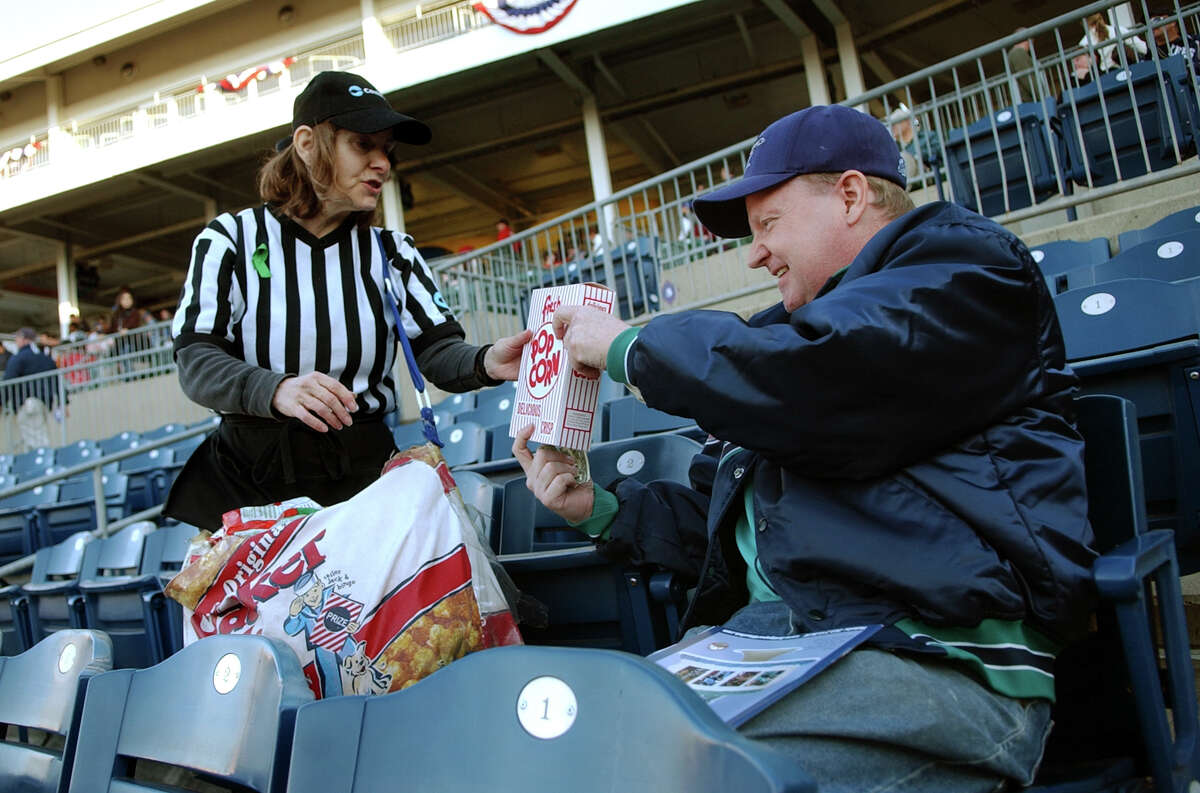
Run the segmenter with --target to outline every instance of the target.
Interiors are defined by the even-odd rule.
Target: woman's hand
[[[549,509],[572,523],[579,523],[591,516],[594,504],[594,492],[592,482],[580,484],[575,481],[575,463],[566,455],[542,445],[532,454],[526,445],[535,427],[531,424],[518,431],[512,448],[513,454],[525,473],[527,486],[538,500]]]
[[[522,351],[524,347],[532,338],[532,333],[528,330],[524,330],[516,335],[499,339],[486,351],[484,358],[484,366],[486,372],[491,379],[512,381],[516,380],[519,374]]]
[[[317,432],[326,432],[330,428],[339,430],[352,424],[350,413],[357,411],[357,403],[353,393],[337,380],[321,372],[312,372],[307,375],[285,378],[277,388],[272,401],[272,407],[282,415],[296,418]]]

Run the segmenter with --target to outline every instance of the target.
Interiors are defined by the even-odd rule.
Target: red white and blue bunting
[[[574,6],[578,0],[481,0],[474,3],[474,8],[485,15],[495,23],[513,32],[523,34],[535,34],[547,31],[561,21]]]

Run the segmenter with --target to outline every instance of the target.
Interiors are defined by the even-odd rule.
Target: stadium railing
[[[1104,48],[1079,43],[1087,15],[1119,9],[1124,3],[1098,1],[843,101],[895,122],[895,110],[915,124],[909,185],[917,204],[939,197],[983,209],[1005,223],[1057,212],[1073,220],[1068,210],[1087,202],[1199,172],[1194,143],[1200,92],[1193,62],[1161,57],[1153,43],[1138,70],[1155,73],[1149,89],[1118,79],[1131,65],[1122,47],[1107,80],[1126,85],[1124,94],[1100,93],[1083,130],[1071,63],[1078,54],[1096,61]],[[753,137],[482,248],[433,261],[444,295],[467,329],[469,339],[480,342],[513,333],[525,325],[525,301],[531,288],[594,280],[616,288],[618,315],[637,325],[659,312],[720,306],[734,310],[761,307],[774,281],[745,269],[748,240],[721,240],[707,233],[690,212],[691,199],[743,171]],[[1068,161],[1066,139],[1081,136],[1094,161],[1096,140],[1110,145],[1117,167],[1102,181],[1089,166]],[[1029,75],[1011,67],[1009,49],[1027,39],[1055,41],[1049,52],[1033,51],[1034,66]],[[1191,34],[1200,27],[1200,4],[1175,5],[1172,19]],[[1117,26],[1117,39],[1155,42],[1148,25]],[[1151,129],[1148,102],[1172,109],[1163,123]],[[1017,83],[1030,78],[1034,101],[1020,104]],[[1146,18],[1151,18],[1145,1],[1131,4]],[[947,170],[956,161],[961,170],[952,177]]]

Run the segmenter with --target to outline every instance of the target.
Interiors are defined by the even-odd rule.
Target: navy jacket
[[[8,380],[55,371],[57,366],[49,355],[39,351],[32,345],[26,345],[8,360],[3,379]],[[29,397],[35,397],[52,407],[57,400],[58,384],[56,377],[46,377],[24,383],[11,385],[4,388],[4,402],[18,407]]]
[[[744,565],[731,530],[745,507],[742,485],[752,479],[755,533],[762,572],[807,631],[913,617],[933,625],[975,626],[982,618],[1021,619],[1053,638],[1068,639],[1083,628],[1091,601],[1092,534],[1087,517],[1081,438],[1067,417],[1076,378],[1066,365],[1063,341],[1049,294],[1025,246],[999,225],[954,205],[935,202],[906,214],[877,233],[838,279],[832,280],[813,301],[789,314],[780,304],[746,321],[731,313],[700,311],[657,317],[642,330],[627,355],[627,375],[651,407],[690,417],[723,443],[710,442],[692,466],[693,487],[625,480],[615,489],[621,504],[604,553],[674,569],[698,585],[685,622],[719,624],[747,600]]]

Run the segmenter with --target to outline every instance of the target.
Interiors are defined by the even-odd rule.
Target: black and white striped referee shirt
[[[393,409],[396,399],[393,365],[396,353],[395,323],[384,289],[384,266],[373,229],[357,228],[350,217],[337,229],[319,240],[291,219],[276,216],[264,205],[218,216],[194,241],[190,268],[173,325],[176,351],[196,341],[214,344],[253,366],[297,376],[318,370],[336,378],[357,396],[360,410],[371,413]],[[416,354],[440,339],[465,335],[436,287],[433,275],[408,236],[384,230],[382,240],[394,285],[403,298],[402,324]]]

